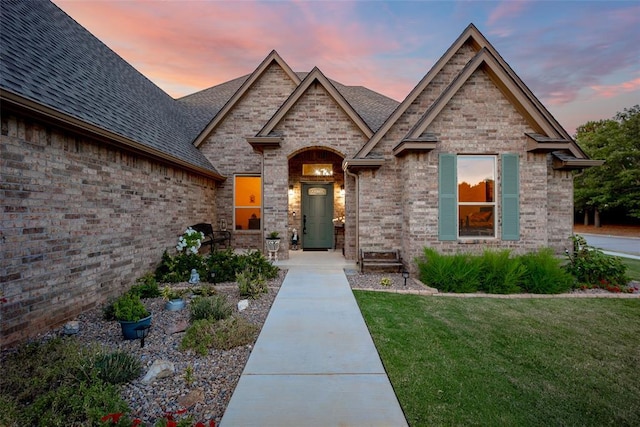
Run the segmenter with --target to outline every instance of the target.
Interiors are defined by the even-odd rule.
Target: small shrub
[[[137,279],[135,284],[131,288],[129,292],[136,294],[142,299],[151,298],[155,298],[160,296],[160,290],[157,282],[155,277],[153,273],[148,273],[143,276]]]
[[[561,260],[554,256],[552,249],[548,248],[520,256],[522,264],[526,267],[526,271],[522,278],[521,287],[525,292],[541,294],[555,294],[565,292],[571,289],[574,282],[573,277],[565,270],[561,267]]]
[[[204,297],[197,297],[191,302],[190,306],[191,322],[204,319],[213,320],[213,321],[227,318],[233,313],[233,307],[228,302],[226,296],[222,295],[214,295],[216,296]]]
[[[141,301],[139,296],[137,294],[129,293],[125,293],[113,302],[113,312],[116,319],[126,321],[137,321],[150,315],[149,313]]]
[[[509,250],[495,251],[487,251],[480,256],[478,261],[481,267],[481,279],[480,290],[494,294],[506,294],[517,293],[521,291],[519,285],[526,270],[519,258],[512,258]]]
[[[236,274],[236,280],[238,284],[240,295],[243,297],[248,297],[254,299],[258,298],[260,294],[265,293],[268,291],[265,280],[261,273],[257,272],[250,268],[246,268],[243,272]]]
[[[481,269],[477,257],[473,257],[467,254],[442,255],[432,248],[424,248],[424,257],[416,260],[418,265],[420,278],[422,282],[443,292],[469,293],[478,291],[480,283],[480,275]]]
[[[94,363],[97,370],[97,376],[106,383],[115,384],[120,384],[127,383],[141,375],[142,369],[140,360],[131,354],[121,351],[117,351],[109,354],[103,354],[97,357]]]
[[[388,277],[383,277],[380,282],[380,285],[383,286],[387,287],[391,286],[392,282],[391,281]]]
[[[587,245],[586,241],[582,236],[576,235],[571,237],[573,247],[573,251],[567,253],[569,261],[566,267],[567,271],[573,275],[580,284],[589,284],[604,287],[608,285],[619,285],[626,286],[629,280],[626,276],[626,266],[619,258],[606,255],[598,249]]]
[[[160,265],[156,268],[155,277],[158,282],[165,283],[170,283],[185,282],[189,280],[192,268],[196,270],[201,278],[209,277],[209,270],[204,259],[200,254],[196,254],[189,252],[182,252],[174,256],[169,255],[167,251],[164,251]]]
[[[213,329],[214,321],[207,319],[201,319],[193,322],[187,329],[180,345],[180,349],[185,350],[192,349],[198,354],[204,356],[208,353],[208,349],[212,347],[213,339]]]
[[[231,316],[229,318],[216,322],[213,329],[213,339],[212,344],[214,348],[221,350],[228,350],[239,346],[248,344],[254,341],[257,335],[258,327],[250,323],[245,319],[241,317]]]

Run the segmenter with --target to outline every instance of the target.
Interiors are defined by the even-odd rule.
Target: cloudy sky
[[[470,1],[304,1],[124,0],[52,0],[63,10],[170,95],[180,97],[252,72],[274,48],[295,71],[309,71],[316,65],[328,77],[348,85],[361,85],[401,101],[471,22],[476,26],[565,128],[572,134],[577,126],[591,120],[610,118],[623,109],[640,103],[640,1],[562,1],[540,0]]]

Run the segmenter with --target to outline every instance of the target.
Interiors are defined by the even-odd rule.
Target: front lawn
[[[403,409],[411,426],[466,426],[470,425],[511,426],[563,425],[567,426],[640,425],[640,299],[590,299],[564,298],[542,299],[506,299],[431,297],[360,291],[353,291]]]
[[[629,258],[621,258],[623,264],[627,265],[627,276],[633,280],[640,281],[640,260],[633,259]]]

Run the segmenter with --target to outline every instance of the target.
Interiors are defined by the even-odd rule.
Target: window
[[[261,230],[262,185],[260,176],[236,176],[234,183],[234,216],[235,230]]]
[[[439,157],[439,204],[438,231],[439,241],[453,241],[459,239],[485,237],[495,237],[498,233],[498,226],[501,222],[501,240],[519,240],[519,155],[506,153],[501,155],[500,198],[497,197],[496,177],[497,157],[490,155],[461,155],[442,153]],[[497,220],[499,207],[502,221]]]
[[[458,221],[458,237],[465,237],[486,236],[495,237],[495,156],[457,156]]]
[[[302,164],[302,172],[303,176],[333,176],[333,165],[329,163],[327,164]]]

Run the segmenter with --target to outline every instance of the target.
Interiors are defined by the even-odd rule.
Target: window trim
[[[498,204],[497,200],[498,196],[497,185],[497,170],[498,156],[495,154],[456,154],[456,182],[455,186],[456,190],[456,235],[458,240],[478,240],[479,238],[486,239],[496,239],[498,225],[497,221],[498,209]],[[465,158],[469,159],[474,158],[479,158],[486,159],[491,158],[493,161],[493,180],[494,184],[493,189],[493,202],[461,202],[459,196],[459,185],[458,166],[460,158]],[[481,206],[479,205],[485,206],[489,205],[493,207],[493,235],[460,236],[460,224],[461,220],[460,215],[460,206]]]

